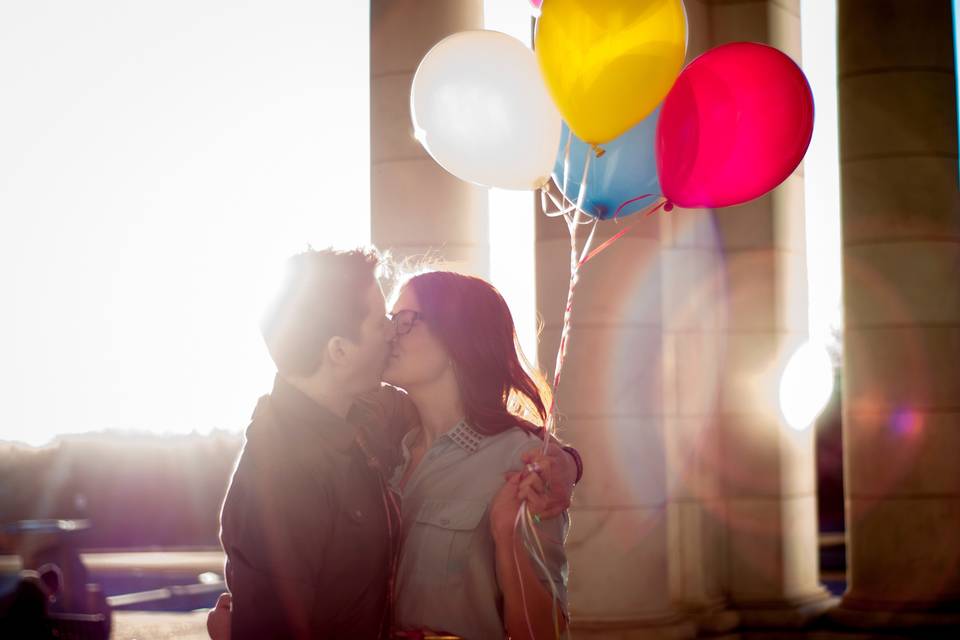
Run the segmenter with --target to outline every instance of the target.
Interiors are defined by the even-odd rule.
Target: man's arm
[[[233,640],[243,640],[268,637],[306,638],[315,636],[316,580],[319,562],[329,534],[329,491],[318,490],[307,473],[299,473],[295,465],[281,466],[247,442],[228,489],[221,516],[221,541],[227,556],[227,585],[232,597],[230,635]],[[300,503],[304,496],[310,496],[310,506]]]

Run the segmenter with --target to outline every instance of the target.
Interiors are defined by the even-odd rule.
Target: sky
[[[268,390],[273,373],[256,327],[260,312],[283,257],[308,245],[351,244],[369,241],[368,7],[366,2],[178,0],[156,3],[104,0],[82,3],[35,1],[0,3],[0,268],[0,438],[41,444],[57,433],[109,429],[143,429],[161,432],[244,428],[257,396]]]
[[[836,331],[842,326],[841,304],[842,300],[840,197],[836,67],[837,63],[836,32],[836,0],[801,0],[801,31],[802,65],[814,95],[815,113],[814,132],[804,163],[805,211],[809,292],[809,326],[811,339],[823,345],[837,346],[833,343]]]

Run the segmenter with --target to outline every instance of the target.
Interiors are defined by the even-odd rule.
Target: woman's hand
[[[531,512],[543,519],[553,518],[559,515],[570,507],[577,470],[576,465],[568,454],[552,441],[544,454],[540,447],[522,454],[522,460],[526,468],[534,471],[524,471],[518,490],[519,500],[526,501]]]
[[[504,484],[493,499],[490,508],[490,522],[491,532],[495,541],[499,544],[503,542],[509,542],[513,540],[516,519],[521,503],[518,493],[522,475],[518,472],[507,473]]]
[[[530,640],[555,637],[556,624],[562,630],[567,628],[562,606],[555,606],[554,596],[541,581],[540,570],[535,567],[521,535],[515,530],[515,522],[522,503],[520,492],[523,481],[521,472],[507,473],[506,481],[492,501],[490,509],[490,524],[495,544],[495,552],[497,579],[503,593],[504,621],[508,637],[520,640]],[[562,534],[558,531],[550,534],[550,538],[541,541],[547,545],[553,545],[550,557],[557,557],[557,544],[562,554]],[[550,524],[542,523],[536,528],[563,529],[563,523],[554,519]],[[551,572],[550,579],[563,579]],[[535,473],[530,473],[527,477],[540,477]]]
[[[231,606],[232,602],[230,593],[223,593],[219,597],[213,609],[208,612],[207,623],[207,630],[209,635],[212,640],[229,640],[231,633]]]

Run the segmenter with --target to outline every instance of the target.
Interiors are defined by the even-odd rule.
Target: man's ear
[[[339,365],[343,363],[346,359],[348,354],[349,346],[346,339],[340,336],[334,336],[327,342],[327,357],[332,364]]]

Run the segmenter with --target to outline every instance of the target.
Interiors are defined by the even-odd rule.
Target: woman
[[[421,425],[403,437],[404,461],[393,480],[402,497],[403,523],[402,548],[396,580],[396,622],[399,628],[441,630],[466,638],[551,638],[566,626],[565,559],[563,543],[568,527],[567,515],[535,524],[544,554],[540,568],[513,524],[521,504],[521,483],[535,482],[536,475],[521,481],[524,455],[543,447],[527,417],[541,422],[547,417],[544,396],[523,362],[509,309],[497,290],[481,279],[449,272],[430,272],[411,277],[401,288],[391,311],[397,334],[383,379],[406,390],[418,411]]]

